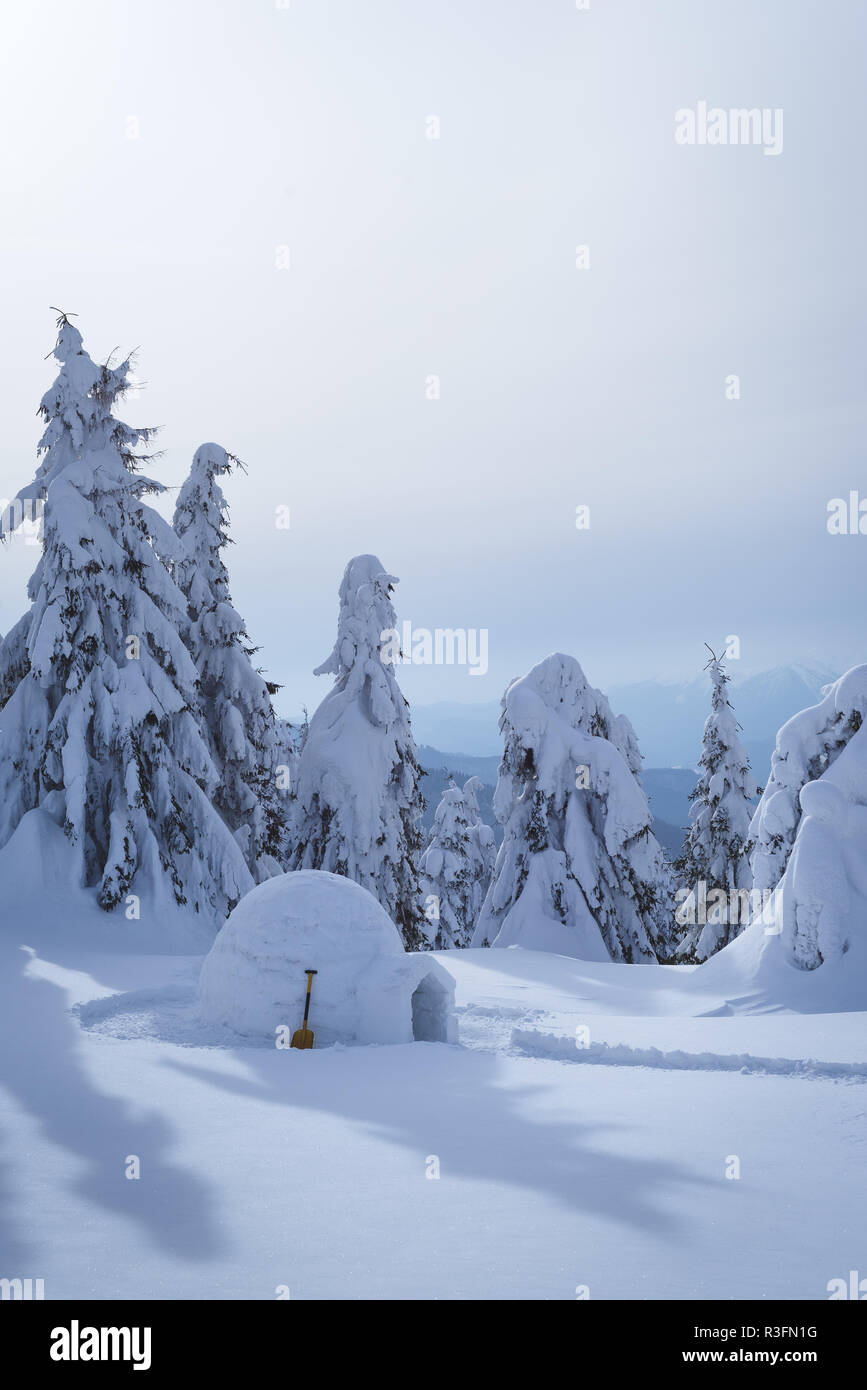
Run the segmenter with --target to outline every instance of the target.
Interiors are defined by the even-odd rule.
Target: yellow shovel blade
[[[313,1030],[302,1028],[294,1031],[291,1041],[291,1048],[308,1049],[312,1049],[314,1040],[314,1035]]]

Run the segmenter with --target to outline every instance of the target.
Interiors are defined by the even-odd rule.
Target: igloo
[[[335,1043],[354,1044],[457,1040],[453,976],[427,953],[406,953],[397,929],[377,900],[361,885],[332,873],[304,870],[269,878],[243,897],[225,922],[203,964],[199,981],[202,1018],[243,1036],[274,1041],[281,1026],[293,1031],[301,1026],[308,968],[315,969],[309,1025],[314,1030],[316,1047]]]

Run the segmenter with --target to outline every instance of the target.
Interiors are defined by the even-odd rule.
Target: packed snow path
[[[1,943],[2,1035],[0,1062],[0,1275],[45,1278],[46,1297],[278,1298],[573,1298],[586,1286],[591,1298],[825,1298],[827,1282],[862,1264],[867,1222],[862,1197],[866,1101],[859,1081],[605,1065],[575,1066],[544,1056],[521,1056],[511,1037],[516,1028],[574,1040],[577,1028],[587,1029],[589,1045],[867,1064],[864,1015],[768,1012],[768,1003],[721,979],[722,990],[696,991],[692,970],[593,964],[522,950],[448,952],[439,957],[458,979],[462,1043],[292,1051],[246,1046],[197,1022],[194,984],[200,958],[111,954],[74,945],[68,930],[21,950],[29,931],[21,918]],[[140,1159],[140,1178],[124,1176],[133,1154]]]

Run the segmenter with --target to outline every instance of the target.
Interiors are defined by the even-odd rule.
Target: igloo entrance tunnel
[[[315,1033],[316,1045],[457,1040],[453,976],[427,953],[406,953],[395,925],[374,897],[358,883],[330,873],[305,870],[269,878],[245,896],[231,913],[204,962],[199,980],[202,1017],[249,1038],[274,1041],[279,1028],[297,1029],[301,1024],[307,980],[305,969],[315,969],[309,1025]]]

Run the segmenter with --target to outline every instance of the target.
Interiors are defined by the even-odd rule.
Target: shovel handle
[[[306,1030],[308,1018],[311,992],[312,986],[312,976],[319,972],[313,969],[309,969],[304,972],[307,974],[307,988],[303,1023],[302,1027]]]

